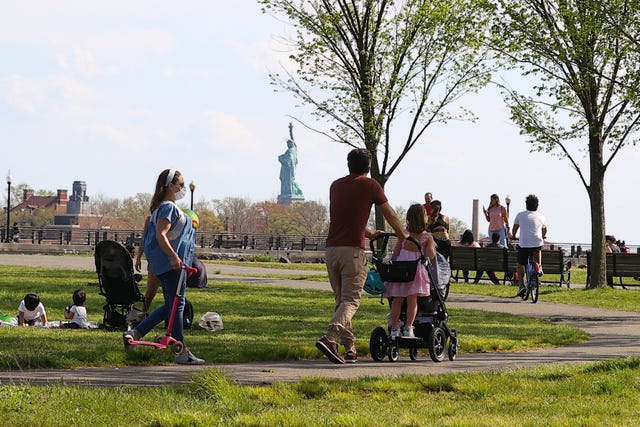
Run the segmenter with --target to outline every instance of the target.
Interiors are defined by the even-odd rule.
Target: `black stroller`
[[[386,252],[389,238],[395,234],[384,233],[370,241],[373,265],[383,281],[396,282],[408,282],[413,280],[417,268],[426,268],[431,284],[431,296],[418,296],[418,312],[414,325],[415,338],[401,337],[392,339],[390,335],[390,324],[385,327],[376,327],[372,332],[370,338],[370,350],[372,357],[375,361],[382,361],[386,355],[390,361],[394,362],[399,359],[399,348],[408,348],[410,360],[417,360],[418,349],[426,347],[433,362],[442,362],[447,354],[451,361],[455,360],[459,348],[457,336],[455,329],[450,329],[447,324],[448,316],[444,300],[448,289],[450,277],[450,270],[447,262],[436,258],[436,262],[432,262],[424,257],[420,244],[415,239],[409,238],[420,249],[420,258],[415,261],[397,261],[389,263],[383,262]],[[406,300],[401,311],[400,320],[406,323]],[[381,238],[380,246],[376,249],[374,243]],[[388,298],[390,306],[394,298]]]
[[[106,298],[106,304],[104,308],[103,327],[107,329],[125,331],[136,325],[146,317],[148,309],[146,305],[144,295],[139,291],[138,283],[143,277],[139,274],[135,274],[131,253],[121,244],[115,241],[106,240],[99,242],[96,246],[94,255],[95,259],[96,271],[98,275],[100,290],[99,294]]]

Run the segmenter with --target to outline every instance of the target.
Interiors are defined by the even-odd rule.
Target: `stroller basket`
[[[369,242],[372,253],[372,261],[382,280],[388,282],[409,282],[414,280],[418,265],[424,264],[425,260],[421,247],[418,241],[410,237],[406,240],[413,242],[418,248],[421,256],[417,259],[412,261],[399,261],[385,262],[383,261],[389,238],[395,234],[384,233],[373,239]],[[381,244],[376,250],[374,243],[378,240],[382,240]]]

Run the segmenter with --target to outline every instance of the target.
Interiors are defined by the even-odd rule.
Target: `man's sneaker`
[[[357,355],[355,351],[351,350],[350,350],[345,353],[344,358],[345,362],[349,363],[353,363],[357,362]]]
[[[133,330],[129,330],[123,333],[123,343],[126,351],[127,350],[133,350],[137,347],[136,345],[132,345],[131,346],[130,341],[139,341],[141,337],[139,333],[134,329]]]
[[[415,338],[414,332],[414,328],[412,327],[405,327],[403,333],[403,337],[410,338]]]
[[[332,341],[325,335],[319,339],[316,343],[316,347],[332,362],[336,364],[343,364],[346,362],[342,357],[338,351],[338,345]]]
[[[401,336],[401,332],[399,328],[391,328],[390,335],[390,337],[392,340],[397,338]]]
[[[195,356],[186,348],[183,352],[175,356],[175,362],[179,364],[188,365],[203,365],[206,361]]]

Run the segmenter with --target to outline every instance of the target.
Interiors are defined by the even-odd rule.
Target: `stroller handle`
[[[386,233],[381,233],[374,238],[369,240],[369,245],[372,253],[375,254],[377,253],[374,243],[376,241],[379,239],[384,239],[381,249],[383,253],[385,251],[390,237],[397,237],[397,234],[393,233],[388,233],[384,232]],[[411,242],[416,245],[420,254],[420,259],[425,259],[420,242],[419,242],[413,237],[409,236],[406,240]]]

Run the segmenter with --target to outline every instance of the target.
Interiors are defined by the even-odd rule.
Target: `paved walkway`
[[[110,368],[88,368],[61,370],[0,371],[0,384],[15,384],[22,383],[45,384],[56,383],[118,386],[125,384],[129,385],[152,386],[169,383],[187,383],[193,374],[203,369],[218,369],[231,379],[243,384],[268,384],[279,381],[295,381],[304,377],[319,376],[335,378],[350,378],[368,376],[412,374],[435,374],[451,372],[483,371],[530,366],[553,363],[583,363],[628,356],[640,356],[640,313],[606,310],[540,301],[536,304],[526,303],[514,298],[510,299],[461,294],[451,294],[447,303],[448,307],[455,307],[525,315],[547,319],[553,322],[568,324],[579,328],[590,334],[591,339],[585,343],[549,349],[517,353],[482,353],[460,354],[455,362],[433,363],[427,354],[420,354],[420,360],[414,362],[403,356],[397,363],[385,362],[381,363],[366,359],[359,360],[357,364],[335,365],[326,360],[214,364],[197,367],[176,365],[143,367],[133,366]],[[93,258],[61,256],[28,256],[0,255],[0,264],[49,266],[93,270]],[[257,274],[274,273],[273,269],[208,264],[209,280],[223,280],[238,279],[237,274]],[[246,277],[246,280],[275,285],[319,289],[329,289],[328,283],[294,280]],[[301,274],[319,274],[300,269]],[[219,274],[211,274],[211,270],[219,270]]]

